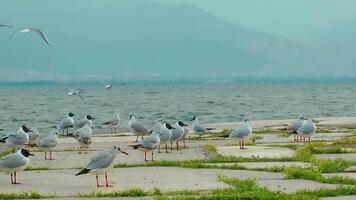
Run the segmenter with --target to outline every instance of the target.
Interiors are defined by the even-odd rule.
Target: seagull
[[[67,117],[62,120],[59,124],[57,128],[58,128],[59,131],[63,131],[63,135],[64,134],[64,130],[67,130],[67,134],[68,134],[68,130],[69,128],[73,128],[74,126],[74,117],[75,115],[71,112],[70,112]]]
[[[70,91],[66,94],[69,96],[79,96],[82,100],[86,101],[87,99],[81,94],[85,91],[78,89],[74,90],[68,90]]]
[[[292,122],[289,126],[289,128],[292,132],[292,133],[294,136],[294,141],[298,141],[299,140],[297,130],[298,132],[298,129],[304,125],[305,121],[306,117],[305,119],[301,114],[297,120]]]
[[[40,134],[36,127],[33,127],[29,129],[33,130],[28,133],[29,137],[29,141],[27,145],[28,145],[28,150],[30,150],[30,146],[33,150],[34,148],[37,144],[38,141],[40,137]]]
[[[306,121],[303,125],[303,126],[298,129],[297,132],[300,136],[302,139],[302,136],[305,142],[305,138],[308,137],[309,141],[310,144],[310,137],[315,134],[315,133],[317,129],[315,122],[313,119],[310,119]]]
[[[28,133],[31,132],[31,128],[30,130],[26,125],[22,125],[16,133],[9,134],[0,138],[0,142],[8,144],[12,149],[12,150],[14,153],[16,148],[20,148],[24,145],[27,145],[29,141],[29,137]]]
[[[178,151],[179,147],[179,141],[184,135],[184,127],[189,126],[185,124],[181,121],[179,121],[177,122],[173,125],[174,129],[170,132],[172,132],[172,136],[170,140],[171,144],[171,150],[173,150],[172,147],[172,143],[174,143],[175,141],[177,148]]]
[[[84,125],[88,124],[91,127],[93,127],[93,123],[92,120],[96,119],[89,115],[86,115],[84,118],[76,120],[74,120],[74,127],[77,129],[84,127]]]
[[[106,84],[105,87],[105,89],[109,89],[108,90],[112,88],[113,86],[109,84]]]
[[[172,131],[170,131],[176,128],[174,128],[168,123],[164,123],[159,132],[160,144],[159,148],[158,146],[158,151],[160,154],[160,146],[164,144],[165,144],[166,148],[166,153],[168,153],[168,141],[169,143],[172,136]]]
[[[112,187],[108,182],[108,178],[107,173],[109,170],[113,168],[115,158],[117,153],[120,152],[124,154],[128,155],[128,153],[122,150],[118,145],[115,145],[108,150],[100,152],[92,157],[91,158],[89,164],[82,170],[74,176],[78,176],[84,174],[89,174],[87,173],[94,174],[96,177],[96,186],[99,187],[104,187],[101,185],[99,185],[99,179],[98,175],[103,174],[105,174],[106,185],[104,186],[108,187]]]
[[[16,32],[25,33],[33,32],[39,35],[42,39],[42,40],[46,42],[48,46],[51,46],[46,36],[41,30],[37,28],[26,27],[22,27],[20,28],[16,31],[15,31],[10,35],[9,39],[11,39],[14,35]]]
[[[116,133],[116,130],[119,126],[121,121],[120,116],[120,114],[118,113],[114,114],[116,115],[114,119],[111,120],[104,123],[102,124],[107,125],[109,125],[111,129],[111,133]]]
[[[141,136],[149,133],[149,132],[144,125],[137,121],[135,116],[134,115],[130,115],[129,126],[130,131],[136,134],[137,136],[136,141],[137,143],[139,135],[141,135]]]
[[[195,133],[201,138],[203,134],[204,134],[211,130],[215,130],[215,128],[206,128],[202,125],[200,123],[198,117],[194,116],[192,119],[193,123],[192,126]]]
[[[16,153],[12,153],[1,158],[0,161],[0,171],[5,172],[3,173],[11,174],[11,184],[20,184],[17,180],[17,172],[23,171],[26,168],[30,161],[28,156],[34,156],[28,150],[24,149],[19,149]]]
[[[83,153],[82,152],[82,149],[85,148],[85,154],[89,153],[88,152],[88,148],[89,146],[92,142],[92,128],[87,124],[86,123],[83,127],[75,131],[73,135],[77,141],[78,141],[80,146],[79,150],[79,154]]]
[[[129,146],[132,147],[135,149],[137,149],[144,152],[145,154],[145,162],[147,162],[147,153],[150,152],[151,152],[152,156],[152,161],[154,160],[153,156],[153,152],[160,144],[160,140],[159,133],[157,132],[151,131],[151,134],[148,136],[144,136],[142,141],[141,141],[137,144]]]
[[[53,160],[52,154],[52,150],[59,144],[59,141],[58,132],[54,132],[47,135],[41,139],[40,140],[37,144],[37,146],[45,151],[45,160],[47,160],[47,153],[48,151],[50,156],[49,160]]]
[[[250,120],[246,119],[243,125],[239,128],[232,131],[229,136],[230,139],[236,138],[240,139],[239,142],[240,149],[247,149],[244,146],[244,142],[245,138],[246,138],[252,134],[252,129],[251,125]]]

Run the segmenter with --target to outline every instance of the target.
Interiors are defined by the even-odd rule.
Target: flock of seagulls
[[[26,125],[22,125],[17,132],[6,135],[0,139],[0,142],[5,143],[12,149],[12,153],[0,159],[0,171],[11,174],[11,184],[17,184],[17,173],[24,170],[29,163],[29,157],[34,155],[30,153],[30,148],[36,147],[44,151],[44,160],[53,160],[52,150],[60,143],[59,133],[72,137],[78,142],[79,148],[79,153],[88,153],[88,147],[92,144],[93,126],[94,117],[90,115],[86,115],[82,118],[74,118],[77,116],[71,112],[63,119],[62,119],[56,127],[56,131],[49,133],[39,133],[35,127],[32,128]],[[155,124],[151,129],[146,128],[134,115],[130,115],[128,126],[131,132],[136,134],[136,139],[134,144],[128,146],[143,152],[145,162],[148,162],[147,154],[151,154],[151,161],[154,161],[154,151],[161,153],[161,148],[165,148],[165,152],[168,153],[168,149],[173,150],[173,143],[179,151],[179,143],[183,142],[185,148],[185,140],[190,134],[187,124],[181,121],[177,121],[172,125],[165,121],[158,119]],[[96,186],[99,187],[105,186],[99,184],[99,175],[105,175],[106,187],[110,187],[108,180],[108,171],[113,167],[115,158],[118,152],[128,155],[128,153],[122,149],[116,144],[109,149],[98,153],[92,157],[86,167],[75,175],[92,174],[96,176]],[[316,131],[316,125],[314,120],[305,118],[303,115],[288,126],[296,141],[298,137],[304,140],[308,138],[310,143],[310,137],[314,135]],[[245,140],[252,135],[252,128],[251,121],[246,119],[239,128],[232,130],[229,136],[230,139],[238,139],[240,149],[246,149],[245,144]],[[200,123],[198,117],[193,117],[191,126],[194,133],[201,137],[206,134],[215,129],[206,127]],[[119,113],[116,113],[116,118],[107,122],[103,123],[112,129],[119,128],[120,122],[120,118]],[[70,134],[69,129],[74,129]],[[23,147],[28,145],[28,150]]]

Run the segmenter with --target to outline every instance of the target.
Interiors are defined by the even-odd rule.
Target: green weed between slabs
[[[250,179],[246,180],[241,180],[232,178],[228,178],[225,176],[218,176],[219,180],[231,186],[230,188],[222,189],[217,189],[210,192],[196,193],[198,192],[188,192],[164,194],[160,196],[156,196],[155,199],[160,200],[216,200],[233,200],[237,199],[260,200],[272,200],[276,199],[281,200],[298,200],[302,199],[309,200],[316,200],[322,197],[335,196],[347,195],[351,195],[356,194],[355,187],[340,187],[336,189],[323,189],[312,191],[302,191],[290,194],[288,194],[281,192],[272,191],[264,187],[258,186],[255,180]]]
[[[94,192],[86,194],[82,193],[78,194],[79,197],[84,198],[93,198],[112,197],[140,197],[152,195],[154,193],[146,192],[139,188],[133,188],[131,189],[122,191],[104,192],[102,191]]]
[[[45,170],[50,170],[50,168],[48,167],[32,167],[28,166],[25,170],[26,171],[30,171]]]
[[[55,195],[45,195],[35,192],[23,192],[19,193],[0,193],[0,199],[2,200],[19,199],[43,199],[52,198],[56,198],[59,196]]]
[[[302,179],[311,180],[323,183],[336,184],[356,185],[356,179],[347,178],[338,176],[326,177],[323,176],[321,172],[317,167],[311,168],[291,167],[289,167],[285,169],[283,173],[285,174],[286,178],[291,179]]]
[[[202,147],[202,151],[208,153],[217,153],[217,148],[215,146],[211,145],[205,145]]]

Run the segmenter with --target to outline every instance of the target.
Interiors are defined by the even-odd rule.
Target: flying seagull
[[[9,38],[10,40],[13,37],[16,32],[25,33],[34,32],[38,34],[42,39],[43,40],[47,43],[48,46],[50,46],[50,44],[46,36],[40,29],[36,28],[27,27],[23,27],[21,28],[20,28],[16,31],[11,34]]]
[[[70,91],[66,94],[69,96],[79,96],[82,100],[86,101],[86,98],[82,95],[83,91],[84,90],[77,89],[75,90],[68,90]]]

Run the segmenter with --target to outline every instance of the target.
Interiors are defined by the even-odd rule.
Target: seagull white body
[[[112,87],[112,85],[108,84],[105,86],[105,89],[111,89]]]
[[[170,141],[171,143],[171,151],[172,149],[172,144],[175,143],[176,143],[177,149],[178,151],[179,147],[179,143],[178,145],[179,140],[181,140],[184,135],[185,129],[184,129],[187,125],[180,121],[177,121],[173,126],[173,127],[175,129],[171,130],[172,134]]]
[[[86,123],[83,127],[75,131],[74,136],[78,142],[80,146],[80,152],[78,153],[81,153],[81,151],[84,147],[86,150],[86,154],[89,146],[92,142],[92,128],[87,124]]]
[[[153,160],[153,151],[158,148],[158,147],[160,144],[160,140],[159,133],[151,131],[153,132],[148,136],[144,136],[142,142],[141,140],[138,144],[132,145],[130,146],[133,147],[135,149],[137,149],[144,152],[145,154],[145,161],[147,161],[147,157],[146,157],[148,152],[152,152],[152,162]]]
[[[33,155],[29,153],[28,150],[23,149],[19,149],[18,151],[5,156],[0,159],[0,171],[9,174],[11,174],[11,183],[13,184],[17,184],[16,177],[16,173],[21,171],[25,170],[28,165],[30,161],[29,156]],[[13,174],[15,179],[13,182]]]
[[[60,139],[59,141],[58,133],[56,132],[48,134],[46,136],[42,137],[38,143],[37,144],[38,147],[45,151],[45,160],[47,160],[47,152],[49,152],[50,156],[49,160],[53,160],[52,153],[53,149],[57,146],[58,146]]]
[[[78,173],[77,172],[76,176],[89,173],[95,175],[96,175],[96,179],[97,187],[101,187],[98,180],[98,175],[105,174],[106,183],[106,187],[110,187],[109,183],[108,182],[107,173],[113,168],[114,164],[114,160],[118,152],[124,153],[124,154],[128,155],[126,151],[121,150],[119,146],[115,145],[108,150],[103,151],[98,153],[92,157],[91,158],[87,166],[82,170]]]
[[[314,135],[317,129],[316,124],[312,121],[314,120],[310,119],[306,121],[303,125],[303,126],[298,129],[297,132],[300,136],[304,138],[307,137],[309,138],[309,142],[310,141],[310,137]]]
[[[170,142],[170,140],[172,136],[172,131],[167,127],[167,123],[164,123],[161,128],[159,132],[160,142],[162,144],[168,144],[166,143]]]
[[[67,117],[62,120],[61,121],[58,126],[58,129],[59,131],[63,131],[63,134],[66,129],[68,134],[68,129],[71,128],[75,127],[74,126],[74,116],[76,116],[72,113],[69,113]]]
[[[74,127],[77,129],[84,127],[84,125],[90,125],[88,126],[93,127],[93,121],[91,120],[95,119],[89,115],[86,115],[84,118],[80,119],[74,120]]]
[[[111,133],[114,133],[112,132],[116,133],[116,129],[120,126],[121,118],[120,120],[120,115],[121,114],[117,113],[115,114],[115,118],[107,122],[106,122],[102,124],[110,126],[111,130]]]
[[[244,149],[244,140],[248,137],[252,135],[252,128],[251,124],[249,120],[245,120],[245,121],[240,128],[233,130],[229,136],[230,139],[236,138],[240,140],[239,142],[240,146],[240,149]]]
[[[10,146],[13,150],[17,148],[21,148],[23,146],[28,144],[29,140],[29,136],[28,134],[31,130],[26,127],[24,125],[20,127],[16,133],[6,135],[0,139],[0,142],[3,142]]]
[[[130,118],[129,123],[128,125],[131,132],[136,134],[137,136],[136,141],[137,143],[139,135],[141,135],[141,136],[149,133],[147,129],[144,125],[137,121],[135,116],[131,115]]]
[[[210,130],[213,130],[213,128],[207,128],[201,124],[200,123],[198,117],[193,117],[193,120],[192,127],[194,131],[194,133],[195,133],[201,137],[202,135],[206,133]]]
[[[36,146],[40,138],[40,134],[38,130],[36,129],[38,128],[32,127],[34,128],[30,128],[33,130],[28,133],[29,137],[28,147],[29,145],[29,147],[33,147]]]
[[[186,147],[185,142],[186,138],[189,137],[190,133],[189,129],[186,127],[184,127],[184,133],[181,139],[179,140],[183,140],[184,147]]]
[[[294,134],[294,141],[298,141],[299,140],[297,130],[298,132],[298,129],[302,127],[305,123],[305,120],[303,116],[301,114],[298,119],[294,121],[289,125],[289,129],[291,130],[292,134]]]

